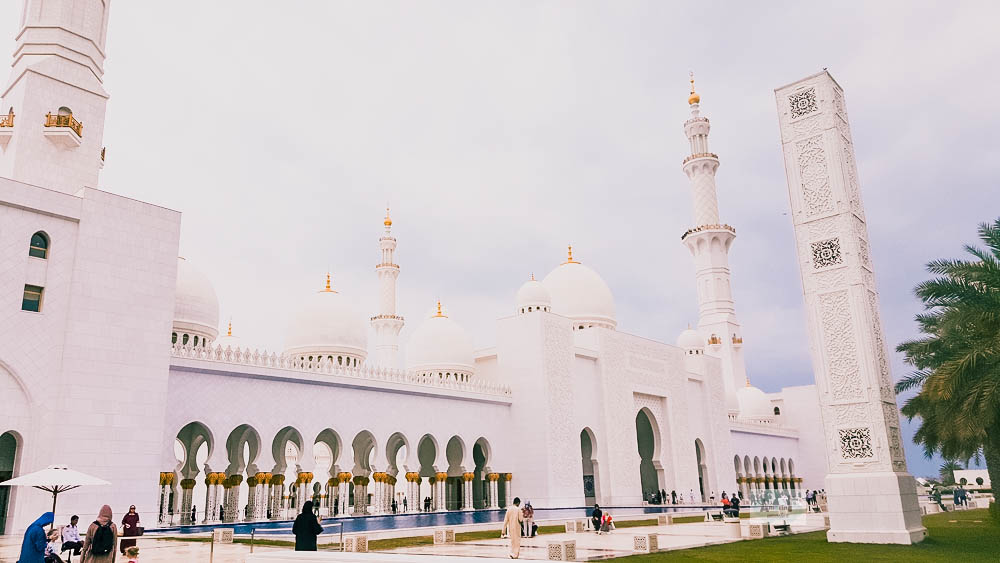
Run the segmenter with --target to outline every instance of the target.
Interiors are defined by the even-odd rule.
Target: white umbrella
[[[28,486],[52,493],[53,501],[52,513],[55,513],[57,494],[67,491],[83,486],[94,485],[109,485],[110,483],[101,479],[70,469],[63,465],[50,465],[45,469],[11,479],[0,483],[4,486]],[[51,531],[54,523],[49,525]]]

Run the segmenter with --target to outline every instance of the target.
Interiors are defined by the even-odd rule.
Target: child
[[[128,557],[127,563],[138,563],[139,548],[136,546],[131,546],[126,549],[125,555]]]
[[[63,560],[59,557],[59,552],[61,545],[60,538],[61,534],[59,529],[53,529],[47,533],[48,542],[44,552],[44,559],[45,563],[63,563]]]

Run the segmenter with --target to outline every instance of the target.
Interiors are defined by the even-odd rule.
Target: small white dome
[[[616,325],[614,298],[608,286],[595,271],[572,259],[572,251],[570,247],[569,259],[549,273],[542,281],[551,296],[552,312],[572,319],[579,325],[595,325],[614,329]]]
[[[328,275],[326,288],[311,295],[295,315],[287,333],[285,351],[286,355],[305,357],[312,356],[332,358],[335,362],[341,355],[355,360],[360,364],[367,356],[368,321],[354,306],[350,299],[344,295],[331,289]]]
[[[173,332],[180,334],[198,335],[213,341],[218,334],[219,314],[219,305],[216,293],[212,284],[206,276],[192,266],[190,262],[178,256]]]
[[[764,392],[758,388],[748,385],[737,390],[737,400],[739,408],[739,413],[742,418],[752,418],[756,419],[773,417],[773,411],[770,401]]]
[[[680,334],[677,340],[677,346],[685,350],[685,351],[694,349],[703,350],[705,346],[705,341],[696,330],[689,328]]]
[[[540,308],[547,311],[551,305],[551,297],[546,287],[532,276],[531,279],[524,283],[517,292],[516,297],[516,313],[526,312],[529,307],[533,310]]]
[[[422,373],[449,373],[472,374],[474,367],[474,352],[472,339],[460,325],[442,313],[439,302],[437,313],[423,321],[412,334],[407,345],[406,363],[407,369]]]

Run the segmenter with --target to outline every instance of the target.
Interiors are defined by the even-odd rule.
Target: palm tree
[[[955,460],[945,460],[939,469],[939,474],[942,480],[942,484],[946,485],[955,483],[954,475],[954,471],[964,469],[961,463]]]
[[[915,294],[924,302],[925,312],[915,318],[924,336],[901,344],[896,348],[916,370],[896,383],[896,393],[918,388],[918,393],[903,404],[902,413],[910,419],[919,418],[921,422],[913,441],[922,445],[928,458],[936,452],[949,459],[985,458],[990,479],[1000,483],[1000,218],[992,224],[980,224],[979,235],[986,248],[966,245],[964,250],[973,256],[973,260],[936,260],[927,265],[928,272],[937,276],[915,287]]]

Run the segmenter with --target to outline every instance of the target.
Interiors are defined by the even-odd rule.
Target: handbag
[[[136,536],[142,536],[144,532],[144,527],[140,526],[137,526],[136,529],[137,531]]]

